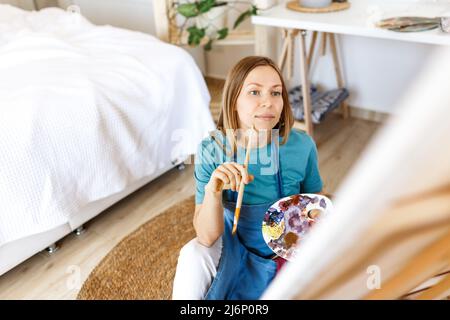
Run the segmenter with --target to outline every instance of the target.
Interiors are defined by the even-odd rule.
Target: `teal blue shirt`
[[[290,133],[287,143],[280,146],[279,152],[283,184],[283,195],[287,196],[299,193],[316,193],[322,190],[323,183],[319,173],[317,149],[315,144],[311,137],[304,132],[293,129]],[[254,175],[254,180],[245,187],[243,199],[243,204],[251,205],[277,201],[279,199],[277,188],[277,178],[272,161],[270,144],[263,147],[252,149],[250,155],[248,170],[250,174]],[[196,184],[196,192],[195,201],[197,205],[203,203],[205,186],[209,181],[212,173],[221,163],[232,160],[212,137],[207,137],[199,145],[195,159],[194,177]],[[237,162],[243,164],[245,156],[245,149],[238,146],[237,155]]]

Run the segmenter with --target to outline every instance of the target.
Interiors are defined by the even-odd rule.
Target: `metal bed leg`
[[[180,171],[185,169],[185,165],[186,164],[182,163],[177,166],[178,170],[180,170]]]
[[[51,244],[48,248],[47,246],[46,251],[50,254],[52,254],[59,250],[59,248],[56,243]]]
[[[74,230],[75,235],[79,236],[83,234],[85,231],[85,229],[83,225],[81,225],[81,226]]]

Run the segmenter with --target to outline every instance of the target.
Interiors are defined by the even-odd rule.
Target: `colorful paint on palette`
[[[287,260],[291,260],[295,255],[301,241],[308,233],[313,225],[323,216],[332,212],[332,204],[329,198],[322,195],[312,194],[296,194],[279,200],[275,203],[266,211],[262,224],[262,231],[264,239],[267,244],[275,254]],[[311,215],[309,214],[312,210],[316,212],[320,210],[320,214]]]

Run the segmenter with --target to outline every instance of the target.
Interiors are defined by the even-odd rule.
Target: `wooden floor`
[[[86,224],[86,232],[80,236],[70,235],[60,241],[60,250],[53,254],[42,252],[34,256],[12,270],[0,277],[0,299],[74,299],[82,282],[86,279],[91,271],[112,248],[123,238],[142,224],[160,213],[183,198],[194,194],[193,166],[188,164],[184,170],[173,169],[121,201]],[[339,115],[331,113],[320,125],[315,126],[315,138],[319,153],[319,164],[321,175],[324,181],[324,190],[329,193],[334,193],[345,176],[356,162],[373,135],[381,125],[377,123],[358,119],[342,119]],[[78,274],[79,269],[79,282],[75,281]],[[213,110],[213,114],[218,114]]]

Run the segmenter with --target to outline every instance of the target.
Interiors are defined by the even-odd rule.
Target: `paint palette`
[[[330,199],[322,195],[314,194],[298,194],[283,198],[276,202],[266,211],[262,224],[262,231],[265,242],[275,254],[287,260],[292,260],[295,256],[296,250],[304,237],[317,221],[322,217],[329,214],[333,209]]]

